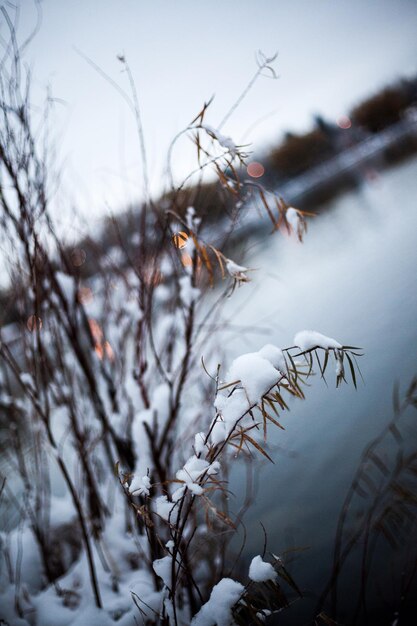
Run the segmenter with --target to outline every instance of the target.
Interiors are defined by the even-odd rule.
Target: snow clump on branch
[[[232,139],[220,133],[220,131],[206,124],[201,127],[220,144],[219,145],[228,151],[233,158],[238,154],[238,149],[236,145]]]
[[[226,440],[233,430],[238,422],[244,425],[243,417],[250,408],[261,402],[263,396],[267,393],[287,375],[287,367],[283,351],[272,344],[267,344],[257,352],[244,354],[234,360],[227,375],[228,387],[235,383],[236,386],[232,393],[226,394],[221,391],[217,394],[214,404],[218,414],[211,429],[210,441],[214,445]]]
[[[196,481],[204,475],[209,476],[217,473],[220,469],[220,465],[217,461],[211,464],[205,460],[194,455],[185,463],[184,467],[176,472],[176,479],[184,482],[188,489],[195,495],[201,495],[203,492],[203,488]]]
[[[151,483],[149,476],[145,476],[141,477],[137,476],[134,476],[129,488],[130,493],[134,493],[138,495],[144,495],[149,496],[150,491]]]
[[[249,577],[252,581],[257,582],[264,582],[270,580],[276,580],[277,574],[275,570],[271,564],[263,560],[259,554],[253,558],[249,568]]]
[[[285,219],[289,228],[298,238],[300,242],[303,240],[303,236],[306,231],[306,223],[304,218],[301,212],[293,207],[289,207],[285,213]]]
[[[248,282],[249,280],[245,272],[249,271],[247,267],[241,266],[236,263],[231,259],[227,259],[226,263],[226,267],[227,271],[231,277],[240,282]]]
[[[299,347],[302,351],[307,351],[318,347],[326,350],[331,349],[335,349],[337,350],[343,347],[339,342],[332,338],[326,336],[316,331],[310,331],[306,330],[300,332],[295,335],[294,340],[295,345]]]
[[[223,578],[220,582],[213,587],[209,600],[205,603],[194,617],[190,626],[230,626],[234,623],[232,611],[233,606],[238,602],[244,590],[243,585],[229,578]]]

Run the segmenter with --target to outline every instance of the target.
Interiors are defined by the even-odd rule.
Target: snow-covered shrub
[[[177,210],[175,198],[185,184],[172,182],[169,207],[148,198],[141,207],[132,240],[102,253],[97,243],[96,272],[84,274],[87,252],[79,246],[69,250],[57,234],[49,200],[52,192],[51,167],[35,128],[28,90],[21,82],[20,56],[11,44],[0,83],[0,164],[1,240],[10,252],[6,262],[21,319],[0,331],[0,406],[8,427],[1,443],[5,463],[2,467],[1,495],[3,508],[0,542],[0,617],[3,622],[24,626],[116,624],[214,625],[263,623],[272,612],[287,605],[282,582],[297,590],[283,563],[276,557],[255,556],[248,573],[239,572],[239,580],[230,579],[229,536],[242,521],[227,508],[227,470],[235,458],[249,450],[270,459],[265,442],[268,425],[279,425],[279,413],[287,409],[287,397],[304,398],[302,384],[313,372],[313,356],[323,377],[332,360],[338,383],[345,379],[345,362],[355,384],[355,350],[313,331],[297,334],[293,347],[259,346],[258,352],[242,355],[226,368],[217,366],[217,344],[208,323],[218,318],[222,300],[249,279],[249,269],[226,256],[222,246],[231,233],[225,221],[210,232],[192,206],[184,213]],[[198,176],[211,165],[239,211],[248,188],[255,189],[275,230],[289,225],[300,240],[305,231],[303,212],[288,207],[281,197],[241,177],[246,155],[227,135],[206,122],[207,104],[183,133],[196,141]],[[214,303],[209,287],[227,285]],[[273,61],[260,56],[257,76]]]

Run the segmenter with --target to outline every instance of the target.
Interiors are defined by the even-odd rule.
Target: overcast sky
[[[261,79],[223,130],[238,142],[244,135],[258,149],[275,143],[285,129],[302,130],[308,127],[313,113],[320,112],[334,120],[360,99],[396,77],[417,71],[417,0],[49,0],[42,0],[42,28],[25,56],[32,66],[38,100],[48,84],[61,103],[56,104],[54,116],[59,152],[63,161],[65,190],[80,206],[86,215],[95,215],[118,209],[141,193],[140,154],[133,121],[126,105],[116,91],[97,74],[75,50],[81,50],[124,88],[129,86],[115,55],[123,53],[129,61],[140,98],[153,190],[160,190],[167,149],[172,137],[194,117],[204,100],[216,94],[208,122],[215,127],[256,70],[254,54],[258,48],[267,54],[280,53],[275,65],[279,80]],[[31,0],[21,0],[20,38],[35,21],[35,10]],[[191,164],[187,150],[180,146],[175,155],[176,170],[179,176],[187,172]],[[6,33],[2,23],[0,33]]]

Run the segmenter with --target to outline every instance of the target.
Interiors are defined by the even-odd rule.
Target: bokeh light
[[[102,342],[103,336],[103,332],[100,326],[97,321],[93,319],[89,319],[89,325],[91,334],[96,344],[100,344]]]
[[[187,253],[183,252],[181,255],[181,261],[183,266],[186,267],[192,267],[194,263],[193,257]],[[196,268],[199,272],[202,266],[202,261],[201,257],[197,255],[196,260]]]
[[[71,253],[70,255],[72,264],[76,267],[80,267],[85,263],[86,259],[86,252],[81,248],[74,248]]]
[[[253,178],[258,178],[262,177],[265,171],[265,170],[264,166],[260,163],[255,161],[250,163],[249,163],[247,167],[247,174]]]
[[[114,352],[109,342],[107,341],[105,341],[103,345],[104,349],[104,353],[108,360],[112,362],[114,361],[115,357]]]
[[[41,330],[43,325],[42,320],[41,318],[35,315],[32,315],[28,317],[26,325],[28,330],[31,332],[34,332],[38,330]]]
[[[352,125],[352,123],[349,117],[345,115],[341,115],[336,121],[337,125],[342,129],[350,129]]]
[[[87,304],[93,300],[93,294],[92,290],[88,287],[80,287],[77,293],[78,299],[78,301],[82,304]]]
[[[185,253],[184,252],[181,256],[181,261],[184,267],[188,267],[192,266],[193,263],[192,258],[189,254]]]

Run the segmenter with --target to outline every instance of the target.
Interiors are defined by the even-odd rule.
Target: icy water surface
[[[379,179],[335,201],[333,209],[312,220],[303,246],[278,234],[266,238],[250,251],[246,264],[257,269],[250,284],[243,286],[227,306],[235,324],[263,327],[268,333],[263,336],[250,332],[242,332],[230,339],[228,354],[230,359],[243,352],[259,349],[267,341],[283,347],[292,345],[294,334],[301,329],[317,330],[346,344],[363,347],[365,355],[360,361],[365,384],[359,383],[357,392],[352,385],[336,389],[330,372],[328,389],[318,378],[306,392],[306,402],[291,402],[291,412],[281,417],[286,431],[270,430],[274,463],[262,465],[256,489],[256,502],[245,518],[248,532],[245,551],[248,558],[262,551],[263,535],[259,522],[263,523],[268,535],[268,547],[278,554],[293,546],[308,547],[308,551],[299,554],[291,568],[300,586],[311,594],[301,608],[280,617],[280,624],[304,622],[329,574],[337,521],[344,498],[364,447],[392,417],[392,396],[394,381],[400,381],[403,389],[417,371],[417,159],[383,174]],[[371,606],[385,611],[381,624],[391,624],[394,620],[389,601],[379,598]],[[243,474],[239,470],[232,481],[233,492],[239,493]]]

